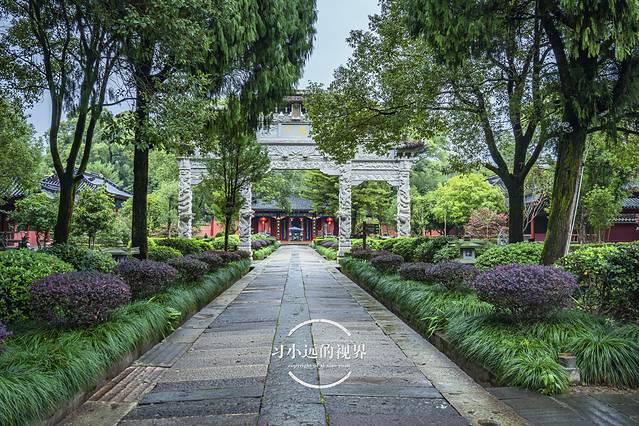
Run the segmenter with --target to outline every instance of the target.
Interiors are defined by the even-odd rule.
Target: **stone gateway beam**
[[[278,108],[273,114],[270,126],[259,130],[256,134],[257,141],[266,149],[271,163],[270,170],[319,170],[325,174],[339,177],[339,251],[340,257],[351,251],[351,197],[352,187],[367,181],[375,180],[384,181],[397,188],[397,232],[399,236],[409,236],[411,231],[410,224],[410,169],[417,158],[416,153],[421,149],[421,143],[400,143],[396,149],[391,150],[384,156],[361,152],[357,153],[354,159],[345,164],[337,164],[321,152],[310,136],[311,127],[303,106],[303,95],[286,96],[282,107]],[[191,238],[192,216],[192,185],[200,183],[207,173],[206,166],[199,155],[179,159],[179,197],[178,202],[179,216],[178,231],[181,236]],[[243,205],[240,211],[240,242],[239,249],[251,252],[251,220],[254,213],[251,207],[251,187],[242,188]]]

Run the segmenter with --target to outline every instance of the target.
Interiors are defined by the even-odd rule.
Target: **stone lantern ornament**
[[[476,252],[477,248],[481,247],[481,244],[473,242],[469,240],[465,240],[460,246],[460,250],[461,262],[466,263],[474,264],[476,261]]]

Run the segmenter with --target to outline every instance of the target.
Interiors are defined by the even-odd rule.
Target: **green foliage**
[[[57,212],[57,200],[49,198],[44,192],[38,192],[26,196],[16,202],[14,211],[10,213],[10,220],[18,225],[18,229],[23,230],[31,230],[36,232],[38,246],[41,247],[47,242],[56,222]]]
[[[207,240],[212,246],[213,250],[224,250],[224,237],[215,237]],[[237,251],[239,244],[239,235],[229,235],[228,240],[228,251]]]
[[[149,245],[148,258],[151,260],[165,262],[170,259],[181,257],[182,253],[178,250],[172,247],[160,245]]]
[[[204,240],[193,238],[191,239],[183,237],[175,237],[173,238],[162,238],[154,240],[157,245],[169,247],[176,249],[183,255],[195,254],[200,252],[215,249],[214,245]]]
[[[102,252],[88,249],[75,245],[66,243],[54,245],[43,250],[43,252],[50,254],[72,265],[75,270],[80,271],[88,271],[93,270],[101,272],[111,272],[116,265],[116,261],[112,257],[110,253]]]
[[[329,260],[336,260],[337,256],[337,250],[328,247],[324,247],[318,244],[314,244],[314,248],[318,253],[324,257]]]
[[[30,308],[30,299],[28,289],[33,281],[51,274],[73,271],[73,266],[51,255],[32,251],[24,249],[0,252],[0,320],[7,322],[23,320],[29,318]]]
[[[639,386],[639,345],[636,339],[630,339],[626,337],[622,337],[614,331],[597,328],[575,337],[571,342],[569,348],[572,353],[576,355],[582,378],[585,383],[592,384],[635,387]]]
[[[405,261],[412,261],[415,257],[414,258],[415,249],[417,245],[421,240],[415,238],[407,237],[399,237],[394,239],[394,242],[390,251],[403,257]]]
[[[114,206],[114,201],[107,193],[104,187],[94,189],[86,187],[79,192],[76,203],[76,212],[73,218],[74,231],[88,236],[89,243],[89,247],[93,248],[96,236],[99,232],[110,230],[115,219]]]
[[[254,251],[253,254],[253,259],[256,260],[262,260],[264,259],[274,252],[278,247],[279,249],[279,243],[276,243],[259,249]]]
[[[0,151],[7,154],[0,157],[0,204],[15,187],[19,188],[26,191],[36,186],[38,168],[41,158],[41,147],[34,141],[32,128],[28,124],[17,102],[13,102],[2,96],[0,100]]]
[[[530,264],[532,265],[541,263],[541,255],[544,245],[524,242],[522,243],[509,244],[504,246],[495,246],[488,249],[482,254],[477,257],[476,266],[481,270],[486,270],[498,265],[517,264]]]
[[[339,183],[337,176],[328,176],[317,170],[312,170],[305,174],[303,182],[303,188],[301,194],[302,197],[310,201],[312,210],[319,214],[330,215],[334,215],[338,208]]]
[[[609,188],[595,187],[584,196],[583,203],[583,208],[586,214],[588,223],[598,235],[600,241],[603,239],[601,233],[612,225],[614,220],[621,211],[622,207],[621,200],[615,199],[615,196]]]
[[[415,249],[414,258],[417,260],[429,263],[436,263],[435,255],[446,246],[456,241],[456,237],[446,236],[441,236],[439,237],[434,237],[423,239],[420,245],[419,243]],[[458,250],[454,258],[457,258],[459,254]],[[451,259],[445,259],[448,260],[453,260]]]
[[[494,314],[492,306],[478,300],[475,295],[444,292],[437,285],[403,280],[395,276],[381,275],[367,262],[347,257],[339,260],[343,269],[370,290],[375,296],[396,306],[402,316],[427,332],[443,331],[454,346],[463,356],[482,365],[494,374],[503,386],[518,386],[548,394],[560,393],[568,389],[568,376],[556,359],[559,352],[571,351],[577,358],[582,373],[587,370],[588,383],[605,383],[618,386],[637,386],[636,381],[639,371],[637,360],[639,352],[635,349],[639,330],[636,326],[603,329],[605,322],[602,318],[595,317],[579,311],[568,311],[543,321],[513,323],[506,317]]]
[[[579,304],[583,309],[602,314],[609,314],[617,318],[635,320],[639,318],[639,310],[637,306],[639,300],[639,243],[592,246],[583,247],[569,254],[557,262],[559,266],[574,274],[578,279],[580,287]]]
[[[496,187],[489,184],[483,175],[473,173],[469,174],[454,176],[431,193],[432,211],[434,216],[439,222],[461,226],[467,223],[473,210],[486,209],[493,211],[499,212],[504,210],[504,197],[502,192]]]
[[[141,346],[159,340],[172,330],[176,322],[183,320],[188,313],[202,307],[248,271],[250,261],[245,260],[226,267],[208,276],[197,285],[181,286],[174,287],[148,300],[139,301],[119,308],[112,315],[109,321],[88,329],[62,332],[33,330],[14,337],[7,342],[6,350],[0,358],[0,408],[0,424],[7,425],[37,422],[46,419],[81,390],[90,389],[97,385],[106,371],[126,354]]]
[[[459,243],[454,241],[448,243],[437,251],[435,253],[433,256],[433,263],[439,263],[445,261],[451,261],[460,258],[461,254]]]

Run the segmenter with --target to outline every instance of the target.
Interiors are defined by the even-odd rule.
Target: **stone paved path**
[[[307,246],[283,246],[176,331],[94,395],[66,424],[79,425],[245,425],[404,425],[523,424],[523,420],[511,409],[471,380],[467,375],[419,335]],[[317,322],[293,328],[310,319],[326,319],[343,326],[348,332],[331,323]],[[324,357],[313,358],[309,350],[314,347],[323,350]],[[345,359],[345,348],[350,348],[349,359]],[[342,384],[327,387],[346,377]]]

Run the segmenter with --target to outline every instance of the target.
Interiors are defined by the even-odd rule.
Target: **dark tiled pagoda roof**
[[[636,192],[632,194],[627,198],[623,200],[623,207],[624,209],[635,210],[639,210],[639,193]]]
[[[267,201],[253,198],[252,205],[253,210],[258,211],[285,211],[275,200]],[[310,211],[312,207],[310,201],[299,197],[292,196],[288,198],[292,211]]]
[[[82,180],[79,185],[78,190],[80,190],[87,187],[93,190],[101,186],[104,186],[107,193],[116,199],[125,200],[130,198],[133,195],[103,176],[89,172],[85,172]],[[43,178],[40,182],[41,191],[52,196],[60,190],[59,180],[56,174]],[[15,184],[11,190],[10,198],[19,198],[24,196],[25,192]]]

